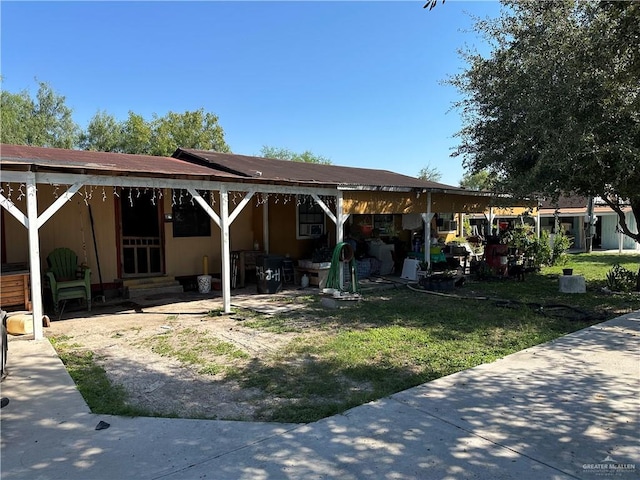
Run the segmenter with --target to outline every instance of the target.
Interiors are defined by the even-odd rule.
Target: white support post
[[[188,192],[192,195],[193,199],[197,202],[214,221],[220,228],[220,218],[217,214],[206,201],[196,190],[192,188],[187,188]]]
[[[424,253],[424,261],[427,262],[428,268],[430,271],[431,265],[430,247],[431,237],[431,221],[434,215],[431,211],[432,203],[431,193],[430,190],[427,194],[427,210],[426,214],[422,214],[423,221],[425,226]]]
[[[22,224],[27,229],[29,225],[27,216],[22,213],[12,202],[1,194],[0,195],[0,205],[4,208]]]
[[[327,216],[331,219],[332,222],[337,225],[337,221],[336,217],[333,213],[325,203],[317,194],[311,194],[312,197],[316,202],[323,210]]]
[[[539,241],[540,238],[541,232],[541,226],[540,222],[541,220],[540,213],[541,205],[539,202],[537,206],[536,221],[536,237]]]
[[[236,207],[233,211],[229,216],[229,224],[233,223],[239,214],[248,203],[254,194],[256,189],[250,189],[240,203]]]
[[[71,197],[83,186],[83,182],[78,182],[74,184],[55,201],[42,213],[38,219],[38,228],[42,227],[66,202],[70,201]]]
[[[36,179],[35,173],[31,172],[27,175],[26,187],[27,191],[28,240],[29,244],[30,270],[32,313],[34,340],[43,340],[43,310],[40,257],[38,225],[37,196]]]
[[[229,207],[228,193],[226,188],[221,188],[219,193],[220,201],[220,220],[222,259],[222,279],[223,305],[224,313],[228,314],[231,313],[231,268],[230,247],[229,224],[229,215],[228,211]]]
[[[336,197],[336,215],[335,219],[336,229],[336,245],[343,242],[344,240],[343,228],[344,224],[349,217],[349,214],[345,215],[343,212],[343,195],[341,191],[339,191]]]
[[[488,227],[488,231],[486,232],[486,236],[490,236],[493,235],[493,223],[495,219],[494,211],[492,205],[489,209]]]

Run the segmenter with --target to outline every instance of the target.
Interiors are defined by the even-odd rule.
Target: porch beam
[[[221,223],[220,222],[220,218],[217,213],[213,210],[206,200],[194,189],[188,187],[187,191],[191,194],[193,198],[205,211],[214,221],[220,228]]]
[[[233,211],[229,216],[229,224],[233,223],[233,222],[248,203],[254,194],[256,189],[250,189],[240,203],[236,207]]]
[[[66,202],[70,200],[73,196],[83,185],[80,181],[71,186],[68,190],[58,197],[58,199],[47,208],[38,218],[38,223],[37,225],[38,229],[42,227]]]
[[[215,180],[195,180],[149,177],[101,175],[69,174],[44,172],[36,172],[36,183],[48,184],[52,185],[57,184],[72,185],[76,183],[92,186],[142,188],[192,189],[203,190],[211,190],[220,191],[223,187],[228,191],[237,191],[244,192],[250,189],[254,191],[275,194],[325,195],[335,196],[336,188],[318,187],[310,187],[294,185],[276,185],[247,182],[230,182]],[[2,182],[19,183],[26,183],[29,172],[2,171]]]
[[[27,216],[17,207],[16,207],[14,203],[8,199],[2,194],[0,194],[0,205],[4,208],[22,224],[25,228],[29,228],[29,220]]]
[[[229,219],[228,208],[229,210],[228,192],[226,188],[222,188],[219,193],[220,205],[220,221],[221,243],[221,256],[222,260],[221,264],[222,274],[223,308],[225,314],[231,313],[231,269],[229,223]]]
[[[32,304],[32,315],[34,340],[43,340],[43,308],[42,295],[40,254],[39,245],[38,219],[36,177],[35,174],[31,172],[26,183],[27,191],[27,213],[29,221],[28,234],[30,269],[31,290]]]
[[[325,213],[337,227],[337,221],[336,217],[323,200],[318,195],[314,193],[315,194],[311,194],[312,197],[321,208],[322,208]]]

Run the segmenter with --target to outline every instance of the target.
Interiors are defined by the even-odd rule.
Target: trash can
[[[282,289],[283,285],[283,257],[279,256],[261,255],[256,258],[256,267],[257,289],[258,293],[267,293],[271,294],[276,293]]]
[[[209,293],[211,290],[212,283],[212,279],[211,275],[201,275],[197,277],[197,278],[199,293]]]

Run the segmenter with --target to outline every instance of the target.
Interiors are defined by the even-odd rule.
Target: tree
[[[87,150],[109,152],[123,152],[123,127],[115,118],[115,117],[104,112],[99,111],[90,121],[86,131],[80,134],[79,145],[81,149]]]
[[[153,121],[146,121],[142,116],[130,111],[127,120],[119,122],[111,115],[99,111],[90,121],[86,131],[81,134],[79,147],[88,150],[164,156],[169,156],[179,147],[229,152],[229,148],[224,139],[224,132],[218,123],[218,117],[211,113],[206,113],[201,109],[196,111],[188,111],[181,113],[170,112],[164,117],[154,116]]]
[[[64,148],[72,148],[77,144],[79,127],[73,122],[71,109],[66,105],[64,96],[60,96],[47,84],[40,81],[36,98],[32,99],[28,92],[24,91],[18,94],[13,94],[3,91],[1,96],[2,114],[2,131],[1,136],[2,142],[36,146]]]
[[[534,0],[504,1],[500,18],[478,21],[475,28],[490,42],[492,50],[487,58],[470,51],[462,53],[468,64],[467,70],[449,80],[464,96],[457,105],[462,111],[463,127],[458,134],[460,144],[454,154],[462,156],[466,167],[473,173],[485,170],[494,178],[496,190],[521,196],[544,196],[556,201],[561,195],[599,196],[617,213],[622,231],[640,243],[640,233],[630,230],[623,211],[624,204],[630,205],[637,225],[640,225],[640,63],[640,2],[621,2],[558,0],[550,3]]]
[[[33,102],[27,92],[23,92],[18,94],[14,94],[4,91],[0,91],[0,114],[1,123],[0,136],[2,143],[15,144],[27,144],[28,134],[28,125],[33,109]]]
[[[270,158],[293,161],[298,162],[311,163],[324,164],[328,165],[332,163],[330,159],[313,153],[307,150],[301,153],[297,153],[285,148],[279,148],[264,145],[261,149],[259,155],[266,158]]]
[[[428,181],[434,182],[438,182],[442,179],[442,174],[436,167],[432,167],[429,163],[426,167],[422,168],[418,174],[418,178]]]
[[[218,117],[212,113],[207,113],[202,109],[194,111],[186,111],[182,113],[169,112],[166,116],[154,119],[152,126],[153,132],[151,154],[169,156],[179,147],[191,148],[221,152],[229,152],[230,150],[224,139],[224,131],[218,123]]]
[[[459,183],[460,187],[467,188],[473,190],[492,190],[493,186],[493,181],[490,176],[488,171],[484,170],[474,173],[466,172],[463,176]]]
[[[152,136],[153,136],[151,124],[145,120],[142,116],[131,111],[129,111],[127,120],[123,121],[121,132],[122,136],[121,143],[122,152],[132,154],[144,154],[151,155]]]

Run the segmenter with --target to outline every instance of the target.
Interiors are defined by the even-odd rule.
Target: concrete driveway
[[[1,472],[3,480],[66,479],[271,479],[559,479],[640,478],[640,407],[640,312],[635,312],[477,367],[445,377],[314,423],[304,425],[148,418],[125,418],[91,413],[48,341],[13,340],[10,344],[9,359],[10,374],[2,384],[2,397],[10,397],[10,404],[1,410]],[[108,429],[95,430],[100,420],[111,424]]]

